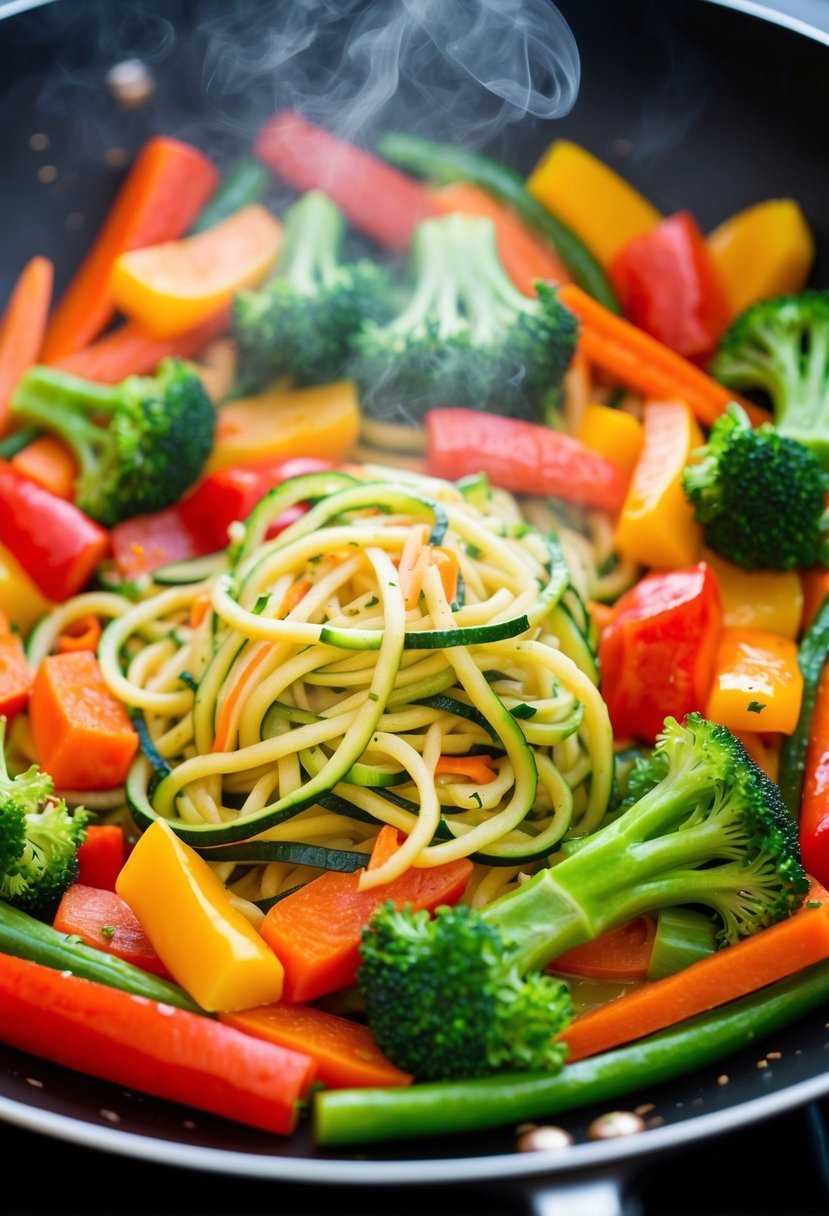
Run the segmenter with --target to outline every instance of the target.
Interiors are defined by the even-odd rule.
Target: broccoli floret
[[[780,434],[796,440],[813,450],[823,466],[829,468],[829,290],[782,296],[759,302],[741,313],[726,332],[709,366],[710,374],[729,388],[742,392],[759,391],[770,399],[775,424]]]
[[[708,907],[717,916],[719,945],[732,943],[796,912],[810,886],[799,857],[796,831],[776,787],[752,762],[738,740],[725,728],[692,713],[683,724],[667,718],[652,758],[643,762],[640,798],[555,863],[477,913],[467,909],[437,916],[429,939],[422,919],[385,910],[368,924],[361,947],[363,961],[357,974],[370,1024],[381,1049],[400,1067],[420,1078],[477,1075],[498,1067],[555,1068],[549,1042],[566,1015],[564,1001],[549,990],[550,1013],[546,1028],[539,1021],[547,987],[521,989],[510,1012],[510,992],[519,976],[531,976],[567,950],[641,914],[681,904]],[[508,1053],[511,1038],[520,1042],[518,1061]]]
[[[417,425],[431,407],[451,406],[491,411],[534,421],[543,421],[545,410],[555,399],[575,348],[578,327],[575,317],[557,301],[555,289],[539,282],[537,298],[524,296],[511,282],[498,259],[493,222],[487,219],[454,214],[420,223],[413,236],[411,266],[414,282],[409,302],[398,316],[386,324],[365,324],[356,338],[349,373],[359,386],[364,412],[385,422]]]
[[[12,778],[7,771],[4,751],[5,719],[0,719],[0,898],[34,917],[51,918],[64,891],[76,880],[78,869],[78,850],[85,838],[89,814],[84,808],[78,808],[71,812],[64,801],[54,797],[54,782],[35,765]]]
[[[282,244],[274,276],[260,289],[237,293],[233,308],[233,330],[238,354],[237,391],[256,392],[280,376],[290,376],[297,386],[330,383],[342,378],[353,335],[365,319],[379,320],[392,314],[390,278],[384,268],[366,258],[351,262],[340,261],[345,221],[339,209],[322,191],[310,191],[285,212]]]
[[[49,367],[36,366],[23,375],[11,404],[16,418],[37,424],[61,437],[75,454],[80,470],[75,486],[75,503],[91,517],[108,527],[136,515],[158,511],[176,502],[199,477],[215,440],[216,412],[198,375],[182,359],[163,359],[153,377],[133,376],[114,386],[91,382]]]
[[[826,527],[824,515],[829,478],[815,454],[800,442],[782,434],[769,422],[753,429],[744,410],[733,402],[713,425],[707,445],[698,451],[699,461],[685,467],[682,483],[696,519],[702,526],[705,543],[718,554],[746,569],[785,570],[812,565],[823,555]]]

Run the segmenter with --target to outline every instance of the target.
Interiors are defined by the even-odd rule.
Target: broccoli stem
[[[345,227],[344,216],[323,191],[315,190],[308,193],[285,212],[282,242],[276,269],[277,277],[289,280],[296,290],[312,297],[320,287],[329,287],[335,282],[339,267],[339,257]]]

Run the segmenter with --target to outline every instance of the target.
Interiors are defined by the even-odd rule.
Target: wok
[[[421,80],[399,80],[403,110],[380,106],[362,115],[367,127],[400,126],[448,139],[469,138],[526,171],[553,136],[567,136],[586,145],[621,171],[665,212],[688,207],[706,228],[751,202],[783,194],[798,198],[816,232],[820,251],[813,281],[829,284],[829,139],[825,117],[829,98],[829,38],[801,25],[787,28],[759,5],[678,0],[560,0],[559,7],[575,37],[582,65],[578,99],[570,112],[557,120],[529,115],[516,123],[517,111],[478,87],[479,109],[463,114],[451,87],[425,96]],[[218,0],[61,0],[39,7],[20,1],[1,6],[0,69],[0,155],[4,169],[0,208],[0,290],[4,296],[26,257],[39,252],[54,259],[59,288],[77,264],[123,173],[123,164],[150,133],[161,131],[191,139],[225,164],[244,152],[257,123],[281,105],[296,104],[316,119],[313,82],[330,83],[350,21],[367,5],[338,0],[296,6],[325,18],[320,59],[277,65],[265,31],[287,7],[243,0],[229,9]],[[828,1093],[826,1013],[819,1011],[768,1042],[749,1044],[740,1056],[667,1085],[650,1085],[647,1077],[623,1105],[653,1104],[647,1132],[619,1141],[590,1142],[585,1131],[597,1108],[554,1120],[573,1132],[575,1145],[560,1155],[515,1152],[515,1130],[389,1145],[364,1153],[323,1152],[313,1146],[307,1128],[285,1141],[121,1090],[0,1047],[0,1118],[22,1130],[141,1161],[248,1179],[345,1186],[527,1184],[535,1211],[589,1211],[595,1216],[621,1211],[622,1183],[654,1156],[800,1106]],[[103,87],[106,70],[132,55],[144,59],[155,77],[156,90],[146,105],[132,110],[116,106]],[[781,1055],[762,1069],[756,1063],[770,1050]]]

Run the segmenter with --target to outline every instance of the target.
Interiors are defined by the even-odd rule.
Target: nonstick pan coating
[[[751,14],[696,0],[561,0],[559,7],[575,34],[582,63],[578,102],[565,118],[486,127],[488,149],[526,172],[553,137],[566,136],[584,144],[623,173],[665,212],[688,208],[707,229],[742,206],[777,195],[798,198],[815,230],[820,251],[813,281],[829,284],[829,139],[825,117],[829,104],[829,46]],[[0,28],[0,156],[4,169],[0,206],[0,294],[5,295],[24,261],[37,252],[53,258],[60,287],[78,262],[120,180],[124,163],[150,133],[164,132],[193,140],[224,164],[243,154],[258,122],[287,100],[284,83],[249,48],[256,21],[267,20],[268,4],[245,0],[231,10],[219,0],[57,0],[53,4],[7,16]],[[610,1168],[792,1108],[829,1092],[827,1013],[819,1011],[768,1041],[751,1045],[739,1056],[665,1086],[642,1086],[623,1101],[627,1109],[646,1105],[649,1131],[624,1141],[589,1143],[585,1131],[597,1108],[555,1120],[571,1129],[577,1143],[561,1158],[515,1153],[515,1129],[385,1146],[362,1153],[324,1152],[314,1147],[306,1128],[284,1141],[87,1078],[0,1046],[0,1117],[24,1129],[128,1156],[195,1169],[314,1183],[461,1182],[539,1174],[562,1175]],[[115,63],[136,55],[150,63],[158,86],[148,104],[132,112],[118,108],[105,92],[104,75]],[[215,31],[249,49],[237,59],[247,74],[203,70]],[[447,139],[458,138],[458,118],[447,106],[407,113],[417,130]],[[376,126],[392,125],[382,112],[374,116]]]

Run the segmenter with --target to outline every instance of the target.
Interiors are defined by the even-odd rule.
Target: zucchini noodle
[[[108,619],[97,650],[104,681],[133,715],[143,745],[126,783],[126,802],[140,830],[160,816],[207,859],[254,923],[267,905],[328,868],[359,870],[361,887],[386,885],[410,867],[429,867],[467,857],[475,864],[466,900],[480,907],[549,862],[567,836],[595,830],[608,806],[613,771],[612,730],[600,695],[588,617],[554,530],[530,525],[513,498],[482,483],[454,485],[405,470],[369,465],[354,474],[310,474],[273,490],[235,531],[226,562],[179,567],[164,570],[136,604],[104,592],[80,596],[57,609],[32,636],[31,661],[41,661],[68,623],[90,611]],[[398,829],[398,849],[378,866],[366,869],[367,856],[384,823]],[[297,500],[312,504],[306,513],[273,539],[265,539],[271,521]]]

